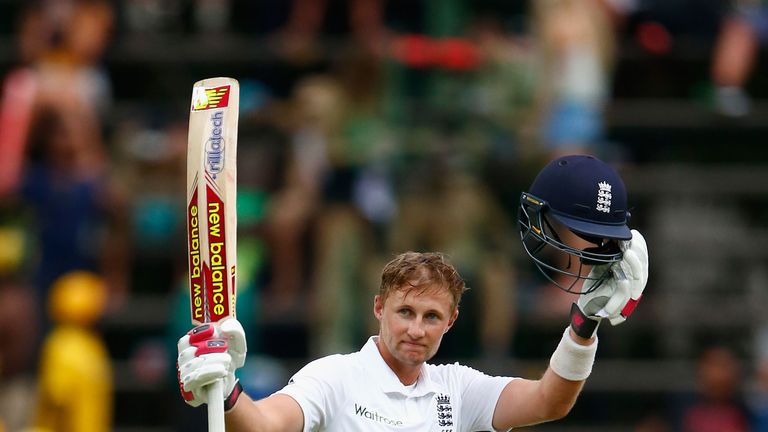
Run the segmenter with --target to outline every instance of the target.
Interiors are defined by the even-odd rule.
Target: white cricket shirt
[[[292,377],[288,385],[276,393],[289,395],[298,402],[304,413],[304,431],[348,432],[353,431],[455,432],[492,431],[492,418],[500,392],[514,377],[493,377],[457,363],[446,365],[425,364],[415,386],[404,386],[380,355],[374,337],[370,338],[359,352],[327,356],[309,363]]]

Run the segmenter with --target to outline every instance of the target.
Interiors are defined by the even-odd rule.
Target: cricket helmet
[[[627,196],[623,181],[615,170],[595,157],[583,155],[572,155],[557,158],[544,167],[537,176],[528,191],[521,194],[518,216],[518,225],[524,249],[545,277],[567,292],[582,293],[579,281],[591,279],[601,282],[609,276],[608,270],[598,275],[585,275],[592,266],[621,262],[622,256],[618,241],[632,239],[628,222],[630,215],[627,209]],[[567,230],[595,246],[586,247],[570,244],[562,238]],[[594,283],[589,291],[596,289],[601,283]]]

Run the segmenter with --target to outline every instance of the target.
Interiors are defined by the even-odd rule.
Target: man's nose
[[[408,335],[415,339],[423,337],[425,334],[424,323],[421,318],[417,318],[412,320],[408,328]]]

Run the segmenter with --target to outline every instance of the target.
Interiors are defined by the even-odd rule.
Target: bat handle
[[[207,398],[208,402],[207,406],[208,414],[208,428],[209,432],[225,432],[224,410],[223,389],[223,382],[219,379],[207,386]]]

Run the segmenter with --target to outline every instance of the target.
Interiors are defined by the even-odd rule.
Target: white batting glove
[[[612,271],[615,275],[605,280],[593,291],[580,296],[577,303],[582,312],[592,319],[598,319],[607,318],[614,326],[622,323],[630,316],[640,299],[648,280],[649,264],[649,257],[646,242],[641,233],[636,230],[632,230],[632,239],[628,241],[622,241],[619,246],[623,252],[623,258],[621,262],[612,265],[619,268],[611,268],[607,265],[594,266],[588,277],[595,278],[606,271]],[[588,278],[584,284],[582,292],[589,291],[597,281]],[[623,274],[626,278],[615,276]]]
[[[234,394],[237,386],[239,390],[238,382],[234,374],[235,370],[243,366],[247,350],[244,330],[241,324],[234,318],[227,318],[216,323],[209,323],[198,326],[179,339],[177,365],[179,385],[184,400],[190,405],[195,407],[208,402],[205,387],[217,380],[223,380],[223,392],[222,397],[226,399]]]

